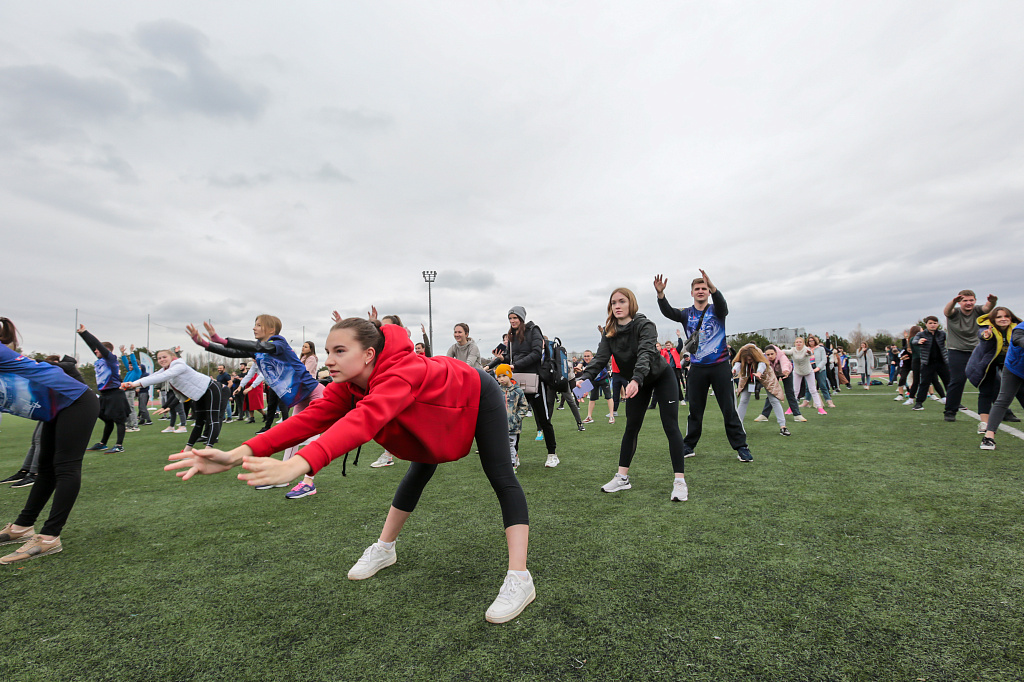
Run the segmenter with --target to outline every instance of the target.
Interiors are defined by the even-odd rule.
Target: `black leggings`
[[[475,436],[483,470],[498,498],[505,528],[518,524],[528,525],[529,521],[525,496],[512,467],[507,415],[502,391],[494,379],[477,369],[481,376],[481,391]],[[410,513],[414,510],[424,488],[436,470],[437,465],[412,462],[395,495],[392,504],[397,509]]]
[[[688,380],[688,398],[689,412],[687,424],[687,433],[684,439],[684,449],[694,451],[701,436],[703,416],[707,401],[709,387],[713,389],[724,420],[726,432],[731,447],[736,450],[747,445],[746,435],[735,408],[735,397],[730,366],[728,362],[721,362],[713,365],[691,365]]]
[[[658,378],[649,379],[640,388],[636,396],[627,399],[625,407],[626,423],[619,454],[619,467],[629,468],[636,451],[638,436],[646,414],[648,403],[653,395],[657,400],[663,429],[668,439],[670,456],[674,473],[684,473],[683,439],[678,424],[679,386],[675,372],[670,369],[662,372]]]
[[[194,446],[197,441],[203,440],[207,446],[212,446],[218,442],[221,428],[223,411],[221,406],[222,394],[219,385],[215,382],[211,382],[203,396],[196,401],[188,401],[193,404],[192,410],[195,421],[188,439],[188,446]]]
[[[44,423],[40,439],[39,471],[24,508],[14,523],[19,526],[33,526],[46,503],[53,497],[50,514],[40,533],[44,535],[59,536],[76,501],[81,485],[82,460],[100,410],[98,398],[89,389],[73,403],[59,412],[51,421]]]
[[[556,443],[554,430],[551,421],[551,415],[555,399],[555,393],[552,388],[541,381],[538,387],[538,393],[526,396],[528,402],[534,415],[539,430],[543,432],[546,447],[548,454],[556,454]]]
[[[993,404],[999,393],[1001,384],[1000,375],[1007,373],[1000,365],[993,365],[989,369],[978,386],[979,393],[978,402],[978,414],[990,414]]]

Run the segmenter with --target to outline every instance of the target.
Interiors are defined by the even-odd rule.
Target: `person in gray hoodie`
[[[461,322],[454,326],[453,334],[456,342],[448,350],[446,356],[461,360],[465,362],[475,369],[483,369],[479,350],[476,343],[469,335],[469,324]]]

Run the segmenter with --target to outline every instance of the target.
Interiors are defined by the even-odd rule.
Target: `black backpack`
[[[567,353],[561,343],[560,338],[556,337],[552,340],[545,340],[543,345],[542,362],[542,367],[556,391],[564,392],[569,390],[569,378],[571,369]]]

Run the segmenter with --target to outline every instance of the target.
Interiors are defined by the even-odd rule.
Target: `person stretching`
[[[753,457],[747,445],[746,434],[736,412],[725,330],[725,319],[729,311],[723,295],[712,283],[704,271],[700,270],[702,276],[693,280],[691,284],[692,307],[680,309],[672,308],[665,296],[668,279],[659,274],[653,279],[660,310],[667,318],[683,324],[688,338],[697,334],[697,346],[692,355],[687,381],[687,400],[689,408],[684,449],[685,456],[693,454],[702,432],[702,424],[709,387],[713,390],[724,420],[726,433],[731,447],[736,451],[740,461],[749,462]]]
[[[123,392],[119,391],[120,383],[119,363],[113,352],[114,346],[108,342],[101,343],[83,325],[79,325],[78,333],[96,356],[95,367],[96,386],[99,393],[100,408],[99,418],[105,423],[101,440],[87,449],[95,451],[103,450],[109,453],[120,453],[125,451],[123,445],[128,414],[131,409]],[[116,426],[117,440],[114,446],[107,448],[107,443]]]
[[[470,452],[475,437],[483,470],[497,496],[501,509],[508,549],[508,570],[498,595],[484,616],[492,624],[514,620],[535,597],[536,591],[527,566],[529,523],[525,496],[512,467],[509,451],[508,422],[502,390],[485,372],[448,357],[429,358],[415,354],[411,340],[403,328],[360,318],[346,318],[335,324],[327,337],[327,365],[332,381],[322,398],[269,431],[228,452],[210,448],[172,455],[166,470],[178,470],[177,475],[186,480],[197,473],[214,475],[240,465],[248,472],[237,476],[251,486],[277,484],[320,469],[372,438],[397,457],[411,462],[393,500],[378,541],[368,547],[348,573],[349,580],[364,580],[397,562],[396,540],[439,464],[459,460]],[[299,455],[284,462],[269,458],[271,454],[322,433],[321,437],[301,450]]]

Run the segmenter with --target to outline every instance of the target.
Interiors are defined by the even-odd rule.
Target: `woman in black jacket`
[[[663,428],[668,439],[670,455],[675,476],[671,501],[687,501],[688,491],[684,476],[683,438],[678,425],[679,390],[675,375],[657,349],[657,329],[655,323],[639,313],[636,297],[630,289],[618,288],[612,292],[608,305],[608,317],[597,354],[577,378],[576,386],[580,387],[585,379],[593,379],[613,356],[621,375],[631,378],[625,389],[626,403],[626,425],[620,449],[618,473],[601,490],[609,493],[632,488],[627,472],[636,450],[638,436],[652,395],[656,396]]]
[[[498,364],[505,363],[511,365],[515,373],[534,373],[539,375],[538,393],[525,395],[543,434],[548,453],[545,467],[555,468],[560,462],[556,452],[556,443],[554,431],[551,422],[551,415],[554,407],[555,393],[554,389],[546,379],[550,377],[542,370],[543,335],[540,329],[532,322],[526,322],[526,310],[521,306],[514,306],[509,310],[508,317],[510,324],[508,335],[509,357],[507,361],[502,354],[497,354],[490,364],[492,368]]]

